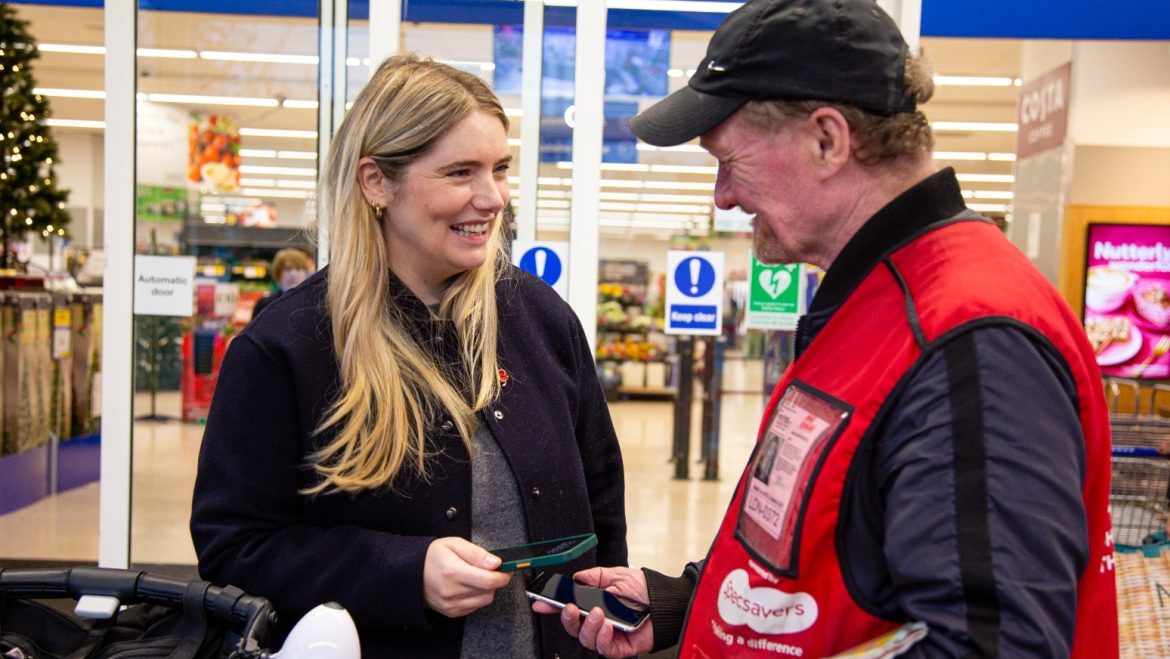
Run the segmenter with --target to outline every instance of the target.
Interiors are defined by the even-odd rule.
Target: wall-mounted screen
[[[611,29],[606,31],[605,61],[606,73],[605,94],[607,98],[624,97],[661,97],[667,95],[670,52],[670,33],[666,30],[621,30]],[[550,26],[545,28],[542,95],[569,95],[573,93],[575,51],[575,29],[571,27]],[[493,87],[497,94],[520,94],[523,29],[519,26],[494,26],[494,66]]]
[[[1170,225],[1090,224],[1088,228],[1084,307],[1084,324],[1103,374],[1131,378],[1166,378],[1170,373]]]

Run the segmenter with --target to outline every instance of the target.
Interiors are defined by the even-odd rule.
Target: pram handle
[[[111,568],[76,567],[61,569],[0,569],[0,597],[12,596],[24,598],[78,598],[84,595],[107,596],[117,598],[121,604],[147,603],[181,608],[189,586],[193,582],[137,571]],[[267,599],[248,595],[238,588],[230,585],[222,587],[208,584],[203,599],[205,612],[220,623],[228,625],[244,639],[256,641],[263,638],[269,629],[275,626],[276,615]]]

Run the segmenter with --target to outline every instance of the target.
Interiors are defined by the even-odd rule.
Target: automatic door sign
[[[522,241],[518,240],[513,243],[512,252],[514,265],[536,276],[552,287],[563,299],[567,299],[568,244],[564,242],[536,241]]]
[[[178,256],[174,257],[135,255],[134,315],[189,317],[193,314],[193,301],[195,297],[195,276],[196,258],[189,256]]]
[[[794,330],[799,316],[804,313],[806,281],[803,264],[784,264],[770,265],[761,263],[752,254],[749,293],[745,317],[745,326],[753,329]]]
[[[668,269],[666,303],[666,334],[720,335],[722,330],[723,279],[724,255],[719,252],[669,251],[668,256]]]

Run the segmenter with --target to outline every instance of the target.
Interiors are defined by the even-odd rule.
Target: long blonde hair
[[[389,181],[399,181],[405,170],[458,122],[476,110],[491,114],[509,126],[502,105],[487,85],[475,76],[411,54],[387,58],[357,97],[335,136],[323,172],[317,207],[318,222],[328,222],[331,246],[327,299],[341,388],[315,432],[333,431],[333,438],[309,457],[323,480],[304,493],[355,492],[383,487],[397,490],[406,474],[428,479],[427,427],[445,416],[453,422],[469,451],[477,424],[475,414],[498,397],[497,352],[496,272],[506,261],[499,221],[494,227],[485,264],[458,275],[440,300],[439,316],[455,322],[462,362],[453,375],[467,385],[452,384],[429,354],[421,350],[389,289],[390,263],[383,235],[380,217],[366,202],[358,183],[358,159],[371,155]]]

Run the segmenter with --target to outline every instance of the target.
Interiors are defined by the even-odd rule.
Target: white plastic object
[[[332,602],[317,606],[300,619],[291,631],[280,651],[272,655],[272,659],[360,659],[361,655],[359,637],[352,618],[345,609],[336,603]]]
[[[109,596],[87,595],[83,595],[77,599],[75,607],[75,613],[79,618],[94,619],[107,619],[111,618],[120,606],[120,602],[117,598]]]

